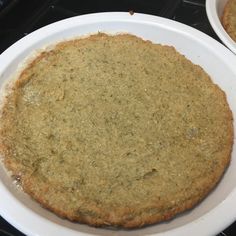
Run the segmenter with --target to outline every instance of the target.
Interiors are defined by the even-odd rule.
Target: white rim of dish
[[[227,33],[223,27],[220,21],[217,11],[217,1],[215,0],[206,0],[206,10],[209,21],[211,25],[215,32],[222,41],[230,50],[236,54],[236,44]]]
[[[236,74],[235,66],[236,62],[236,56],[225,47],[212,38],[201,32],[183,24],[167,19],[150,15],[135,13],[132,17],[129,13],[119,12],[108,12],[106,13],[97,13],[73,17],[46,26],[26,36],[14,44],[0,55],[0,77],[2,72],[12,61],[16,57],[24,50],[32,45],[39,40],[43,39],[47,35],[54,34],[73,27],[92,23],[103,22],[117,21],[118,22],[132,22],[159,26],[160,27],[164,27],[173,31],[181,33],[193,38],[206,45],[218,54],[220,58],[223,55],[226,59],[227,63]],[[9,222],[14,226],[27,235],[37,236],[54,235],[68,235],[72,236],[85,235],[90,235],[90,234],[79,232],[57,224],[48,220],[37,214],[23,204],[7,190],[6,186],[0,181],[0,194],[1,198],[0,205],[0,214]],[[178,227],[162,233],[152,234],[157,235],[169,236],[173,235],[177,236],[190,235],[211,235],[216,234],[229,225],[236,219],[236,209],[235,205],[236,199],[236,189],[234,189],[225,200],[209,212],[195,220],[183,226]],[[223,217],[221,216],[223,212],[228,212]],[[31,227],[33,223],[34,228]],[[47,233],[44,232],[46,228]]]

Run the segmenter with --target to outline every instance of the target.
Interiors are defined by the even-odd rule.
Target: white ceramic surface
[[[193,62],[200,65],[207,71],[214,81],[226,92],[229,104],[236,118],[236,56],[225,47],[206,35],[192,28],[176,22],[158,17],[136,13],[132,16],[128,13],[98,13],[70,18],[50,25],[40,29],[25,37],[13,45],[0,55],[0,87],[8,79],[11,74],[15,72],[18,65],[31,53],[47,44],[77,36],[100,32],[114,33],[127,32],[158,43],[169,45],[173,45],[179,52],[183,54]],[[28,235],[35,236],[50,236],[55,235],[59,236],[98,235],[135,236],[136,235],[148,235],[181,236],[188,235],[197,236],[212,235],[216,234],[233,222],[236,218],[236,152],[234,144],[231,163],[219,185],[211,193],[204,201],[192,210],[180,215],[173,220],[141,229],[128,231],[120,230],[99,229],[79,224],[73,223],[58,217],[52,213],[44,209],[15,187],[1,165],[0,166],[0,214],[7,220],[17,228]]]
[[[221,20],[224,8],[228,0],[206,0],[206,10],[209,21],[211,25],[215,32],[222,41],[230,50],[236,54],[236,44],[227,33],[223,27],[221,23]]]

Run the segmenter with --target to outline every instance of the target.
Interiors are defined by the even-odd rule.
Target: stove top
[[[208,21],[205,10],[205,0],[147,0],[95,0],[47,0],[43,1],[33,0],[0,0],[0,53],[21,38],[35,30],[50,23],[70,17],[89,13],[115,11],[130,11],[155,15],[175,20],[191,26],[205,33],[221,42],[211,27]],[[0,236],[25,236],[23,234],[7,223],[4,219],[0,217]],[[218,234],[218,236],[231,236],[236,235],[236,222],[223,231]]]

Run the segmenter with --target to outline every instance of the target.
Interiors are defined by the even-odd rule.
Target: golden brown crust
[[[119,226],[127,228],[140,227],[173,218],[176,214],[192,208],[202,200],[217,184],[229,163],[233,141],[233,131],[232,114],[228,106],[225,94],[218,86],[213,84],[207,74],[198,66],[193,64],[178,53],[172,47],[156,45],[129,35],[110,36],[99,34],[83,39],[60,43],[52,51],[43,53],[26,68],[15,83],[12,91],[5,100],[2,112],[0,132],[0,151],[3,155],[5,165],[15,175],[20,176],[23,189],[38,202],[58,215],[72,220],[96,226]],[[94,107],[90,109],[89,105],[76,103],[70,110],[66,110],[74,102],[91,99]],[[101,133],[98,139],[94,139],[97,133],[92,126],[96,121]],[[60,76],[54,66],[61,65],[62,57],[67,65],[60,70]],[[68,54],[73,58],[75,49],[79,51],[79,60],[67,58]],[[93,96],[103,88],[106,88],[102,96]],[[80,81],[67,83],[75,75]],[[75,97],[87,90],[92,92],[79,97]],[[92,73],[96,74],[96,79],[89,83]],[[64,120],[68,120],[62,128],[57,125]],[[106,117],[106,126],[99,126]],[[53,80],[48,84],[50,70]],[[151,114],[153,118],[146,119],[145,114]],[[92,87],[95,82],[100,89]],[[86,52],[86,57],[86,61],[81,61]],[[89,137],[84,145],[81,141]],[[87,77],[85,85],[82,77]],[[78,132],[82,134],[74,140]],[[78,127],[74,120],[81,123]],[[74,110],[80,108],[78,113]],[[133,149],[139,150],[137,154]],[[91,146],[86,146],[89,141]],[[121,113],[125,118],[121,119]],[[87,150],[84,154],[81,150]],[[129,119],[133,122],[127,123]],[[92,119],[91,123],[87,124]]]
[[[223,12],[222,19],[222,23],[224,28],[231,38],[236,42],[236,0],[229,0],[226,4]]]

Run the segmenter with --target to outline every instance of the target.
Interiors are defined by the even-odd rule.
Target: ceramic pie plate
[[[222,16],[224,8],[228,0],[206,0],[206,10],[209,21],[211,25],[215,32],[221,40],[230,50],[236,54],[236,43],[227,33],[223,27],[221,21]]]
[[[202,66],[205,70],[227,95],[228,102],[233,112],[234,117],[236,117],[236,57],[232,52],[222,45],[208,36],[194,29],[187,26],[164,18],[136,13],[132,15],[125,13],[114,12],[110,13],[100,13],[78,16],[57,22],[42,28],[26,36],[14,44],[0,55],[0,87],[14,73],[22,62],[30,55],[46,45],[76,37],[102,32],[111,34],[120,33],[130,33],[155,43],[174,46],[181,54],[183,54],[194,63]],[[151,235],[178,236],[190,235],[195,236],[213,235],[219,232],[236,220],[236,152],[234,144],[232,155],[232,160],[228,169],[220,182],[214,190],[198,205],[193,209],[177,216],[172,220],[135,230],[109,229],[96,228],[62,219],[42,207],[16,187],[2,165],[0,165],[0,214],[11,224],[27,235],[32,236],[48,236],[55,235],[60,236],[105,235],[127,236],[142,235]]]

